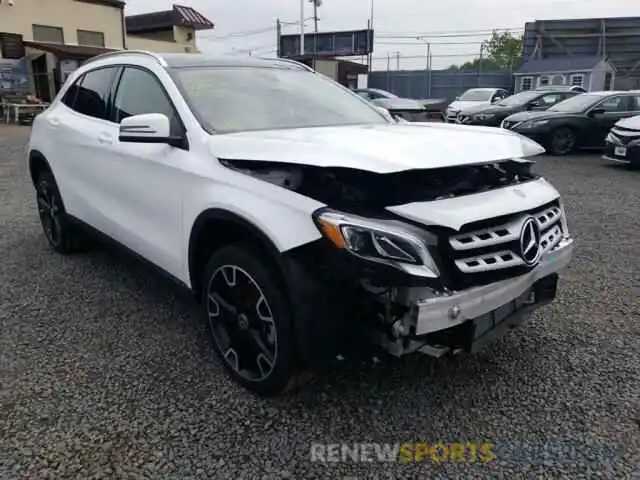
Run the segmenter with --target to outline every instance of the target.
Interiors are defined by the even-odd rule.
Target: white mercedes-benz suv
[[[300,64],[282,59],[220,58],[188,54],[160,55],[139,51],[123,51],[94,58],[72,74],[48,109],[35,118],[28,148],[28,164],[44,233],[53,250],[67,255],[91,244],[86,240],[96,235],[122,246],[163,271],[194,292],[201,304],[214,349],[232,378],[250,391],[267,396],[282,392],[303,375],[364,346],[396,356],[418,352],[436,356],[463,351],[473,352],[526,318],[530,312],[555,298],[559,270],[570,262],[573,246],[559,193],[533,170],[529,157],[545,151],[536,142],[504,129],[429,123],[399,123],[351,91]]]

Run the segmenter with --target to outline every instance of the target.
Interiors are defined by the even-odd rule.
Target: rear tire
[[[78,252],[84,250],[86,246],[86,239],[85,235],[72,225],[67,214],[56,182],[51,172],[44,171],[38,174],[35,184],[37,205],[40,221],[46,238],[50,246],[57,252],[61,254],[69,254]]]
[[[263,397],[275,396],[297,385],[298,376],[293,327],[293,317],[285,290],[276,267],[265,261],[248,245],[239,244],[223,247],[212,255],[205,270],[202,293],[202,304],[205,318],[214,350],[228,375],[236,382],[248,390]]]
[[[555,129],[549,134],[548,142],[548,147],[547,149],[550,154],[557,156],[567,155],[571,153],[575,150],[577,143],[577,135],[570,127],[560,127]]]

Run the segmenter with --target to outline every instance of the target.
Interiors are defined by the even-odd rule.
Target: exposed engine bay
[[[375,212],[389,206],[401,205],[414,202],[432,201],[479,193],[537,179],[538,175],[532,172],[531,168],[534,162],[522,160],[511,160],[490,164],[468,165],[434,169],[409,170],[396,173],[382,174],[356,169],[331,167],[330,168],[282,163],[235,160],[221,160],[227,167],[291,190],[337,208],[353,212]]]

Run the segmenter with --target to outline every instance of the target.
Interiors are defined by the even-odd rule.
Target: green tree
[[[494,30],[490,40],[483,42],[483,50],[486,54],[488,59],[495,63],[500,69],[509,69],[519,67],[522,62],[523,52],[523,35],[516,36],[508,32],[500,33]]]
[[[512,70],[517,68],[522,64],[523,48],[523,37],[514,35],[509,32],[501,32],[494,30],[490,39],[482,43],[483,59],[477,58],[472,61],[464,63],[460,68],[464,70],[478,70],[481,66],[484,71],[497,70]]]

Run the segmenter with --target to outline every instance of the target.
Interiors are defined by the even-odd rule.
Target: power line
[[[490,34],[494,31],[524,30],[522,26],[516,27],[496,27],[480,29],[460,30],[448,30],[413,32],[390,32],[380,31],[379,34],[384,35],[408,35],[416,37],[416,36],[446,34],[473,33],[481,33],[485,32]]]
[[[479,52],[474,52],[470,53],[448,54],[436,54],[430,56],[433,58],[438,58],[461,57],[470,57],[477,56]],[[401,56],[400,59],[425,59],[425,55],[412,55],[410,56]],[[371,58],[374,60],[387,60],[387,56],[375,56]]]
[[[392,39],[415,39],[418,37],[426,39],[431,38],[445,38],[468,37],[486,37],[493,32],[485,32],[483,33],[462,33],[440,34],[430,34],[426,33],[418,35],[399,34],[393,35],[386,35],[380,34],[376,35],[377,38]],[[524,33],[524,28],[519,31],[511,31],[508,33]]]
[[[377,45],[387,45],[410,46],[423,46],[426,45],[422,42],[405,42],[401,41],[395,42],[378,41],[374,43]],[[444,42],[429,42],[432,46],[435,45],[482,45],[483,41]]]

